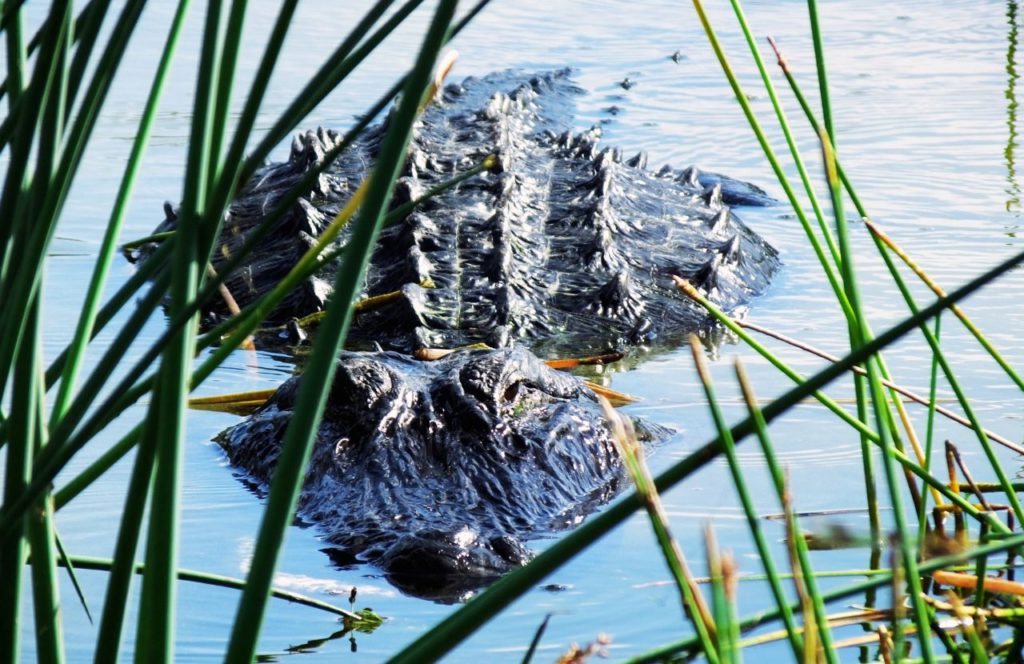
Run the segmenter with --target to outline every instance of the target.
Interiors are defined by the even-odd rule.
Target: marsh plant
[[[6,72],[0,92],[8,111],[0,124],[0,144],[5,166],[0,203],[0,445],[3,457],[3,500],[0,521],[0,661],[18,662],[29,648],[40,662],[64,661],[61,606],[86,600],[58,596],[59,578],[85,568],[107,570],[107,586],[96,629],[95,662],[115,661],[126,643],[138,662],[173,661],[178,579],[238,588],[237,611],[224,638],[227,661],[252,662],[267,602],[279,595],[339,614],[347,631],[377,627],[377,617],[277,591],[270,587],[282,539],[293,518],[302,478],[369,255],[382,225],[416,117],[433,94],[438,53],[487,4],[484,0],[457,13],[454,0],[434,4],[411,69],[398,81],[382,83],[380,98],[217,273],[209,268],[227,206],[265,158],[405,20],[422,4],[381,0],[340,33],[337,45],[279,115],[264,123],[266,92],[298,5],[296,0],[282,2],[250,86],[236,90],[247,3],[243,0],[191,9],[204,16],[177,227],[131,277],[111,288],[111,271],[122,227],[191,2],[180,0],[168,25],[163,54],[139,103],[143,109],[74,332],[66,348],[52,357],[43,353],[42,303],[47,294],[46,257],[64,216],[68,193],[86,165],[86,152],[146,2],[93,0],[78,7],[60,1],[30,13],[22,1],[0,3]],[[785,639],[795,661],[839,661],[844,646],[869,644],[882,660],[1021,661],[1024,586],[1012,580],[1012,568],[1024,539],[1024,508],[994,446],[1021,447],[985,429],[940,345],[940,322],[965,326],[1013,385],[1024,390],[1024,382],[957,304],[1024,261],[1021,253],[946,293],[873,222],[837,157],[842,140],[832,123],[824,46],[814,0],[808,2],[817,70],[798,76],[773,42],[787,91],[779,93],[737,0],[733,8],[789,149],[788,163],[772,149],[699,1],[693,1],[710,43],[844,314],[849,351],[812,376],[800,376],[757,340],[767,331],[720,312],[682,279],[677,286],[792,382],[790,391],[762,406],[740,364],[735,368],[749,415],[736,425],[726,421],[718,404],[703,350],[695,339],[694,357],[718,436],[653,478],[627,426],[610,410],[624,460],[638,488],[547,548],[529,564],[506,576],[393,656],[398,661],[435,661],[637,510],[646,509],[680,596],[681,617],[694,635],[634,658],[638,661],[697,658],[732,663],[768,640]],[[189,395],[241,346],[292,285],[317,268],[324,241],[275,289],[209,333],[198,334],[197,313],[209,298],[230,298],[223,281],[322,170],[343,155],[361,131],[393,104],[379,161],[332,227],[351,226],[330,304],[322,317],[265,508],[247,578],[237,581],[179,569],[182,454]],[[822,591],[793,502],[802,487],[790,486],[770,440],[771,423],[808,397],[818,401],[861,438],[873,563],[858,582]],[[708,529],[704,546],[674,541],[658,496],[718,457],[727,463],[776,608],[753,616],[737,616],[736,599],[743,591],[735,564]],[[108,560],[81,558],[62,546],[56,513],[131,452],[131,465],[113,556]],[[906,320],[881,332],[874,331],[862,305],[850,236],[867,232],[891,275],[891,286],[907,306]],[[786,560],[774,560],[734,450],[748,438],[764,458],[787,530]],[[899,339],[920,334],[931,350],[929,395],[909,394],[892,380],[882,351]],[[936,442],[932,423],[937,416],[958,420],[980,452],[968,466],[956,445]],[[804,130],[818,137],[824,187],[808,172],[794,136]],[[824,392],[831,382],[853,374],[857,406],[850,412]],[[117,440],[108,431],[134,404],[145,404],[145,417]],[[156,322],[163,331],[139,353],[124,353],[143,326]],[[918,433],[905,409],[906,397],[925,404],[928,430]],[[780,94],[792,95],[805,115],[792,129],[782,109]],[[88,447],[93,461],[71,477],[62,472]],[[820,108],[811,107],[797,81],[815,80]],[[940,382],[956,394],[956,410],[936,404]],[[908,280],[922,280],[936,297],[918,303]],[[707,564],[709,579],[697,579],[684,554]],[[863,598],[857,611],[841,610],[844,599]],[[580,658],[601,650],[602,640],[572,656]],[[101,330],[113,341],[100,347],[90,343]],[[19,642],[30,620],[35,644]],[[543,624],[525,658],[533,658]],[[135,606],[131,584],[142,586]]]

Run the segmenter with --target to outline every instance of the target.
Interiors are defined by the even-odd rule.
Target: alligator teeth
[[[445,99],[453,99],[461,96],[465,93],[465,89],[461,84],[455,83],[449,83],[444,89]]]
[[[739,235],[733,235],[730,239],[721,245],[716,250],[723,263],[734,264],[738,263],[741,257],[741,244]]]
[[[587,265],[589,269],[604,269],[608,270],[619,269],[625,265],[616,245],[615,237],[609,228],[603,227],[595,234],[586,251]]]
[[[293,138],[290,152],[292,160],[297,160],[301,158],[304,152],[304,144],[298,133]]]
[[[419,180],[408,176],[405,176],[398,179],[395,186],[392,205],[396,207],[400,206],[415,200],[422,195],[422,188],[420,185]]]
[[[592,167],[600,173],[602,174],[608,171],[611,165],[616,162],[615,153],[609,148],[605,148],[598,154],[596,158],[592,160]]]
[[[603,164],[598,171],[596,178],[595,194],[603,199],[610,195],[613,185],[613,175],[612,170],[607,164]]]
[[[720,234],[728,227],[731,214],[729,208],[723,207],[714,217],[710,219],[709,228],[711,234]]]
[[[287,322],[287,336],[290,343],[297,345],[304,343],[308,340],[308,336],[296,318],[293,318]]]
[[[409,249],[407,256],[407,265],[411,277],[410,282],[421,283],[428,281],[431,276],[431,270],[432,266],[430,262],[422,252],[419,247],[415,246]]]
[[[622,269],[596,291],[587,309],[601,316],[609,317],[634,319],[639,318],[645,307],[640,295],[634,290],[628,269]]]
[[[307,199],[300,197],[293,208],[293,212],[291,216],[292,222],[292,228],[301,233],[304,233],[313,238],[318,237],[327,225],[327,220],[324,214],[320,210],[310,203]]]
[[[319,142],[326,150],[324,151],[331,149],[336,146],[336,141],[337,133],[332,130],[319,126],[316,128],[316,135]]]
[[[583,222],[583,226],[597,230],[607,230],[613,234],[622,235],[629,229],[620,219],[616,214],[608,196],[602,196],[596,199],[594,203],[586,213]]]
[[[694,276],[692,281],[708,294],[709,299],[715,299],[718,294],[719,282],[728,272],[723,273],[721,269],[725,266],[738,264],[741,258],[741,241],[739,235],[734,235],[728,240],[713,248],[711,257]]]

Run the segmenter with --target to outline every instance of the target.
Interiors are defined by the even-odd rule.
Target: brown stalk
[[[792,499],[789,488],[788,471],[783,490],[782,502],[786,518],[785,522],[787,535],[786,540],[788,556],[795,590],[800,603],[804,626],[804,662],[818,662],[823,660],[824,653],[819,640],[813,604],[809,596],[804,582],[803,573],[796,547],[797,538],[803,536],[795,530],[796,519],[792,505]]]
[[[983,493],[975,482],[963,458],[958,449],[952,441],[948,440],[945,442],[947,453],[951,454],[964,476],[979,502],[986,510],[991,511],[991,507],[986,500]]]

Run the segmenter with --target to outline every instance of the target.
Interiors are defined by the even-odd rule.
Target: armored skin
[[[688,278],[721,308],[734,311],[765,290],[779,265],[776,251],[735,217],[729,205],[766,205],[771,199],[754,186],[692,168],[648,170],[643,154],[627,159],[600,144],[598,130],[572,133],[574,98],[581,93],[565,71],[528,76],[507,71],[449,86],[418,123],[393,205],[403,204],[494,154],[501,168],[464,181],[383,230],[365,279],[364,297],[400,291],[387,305],[355,315],[348,346],[378,351],[342,354],[302,493],[299,513],[320,526],[338,562],[371,562],[408,592],[450,601],[530,558],[526,542],[574,525],[617,492],[623,480],[622,467],[598,403],[577,378],[551,370],[539,358],[657,346],[670,349],[711,324],[706,314],[673,286],[672,276]],[[243,308],[274,286],[323,231],[369,172],[388,123],[369,128],[297,203],[226,285]],[[245,187],[229,211],[213,267],[217,270],[290,188],[342,138],[322,128],[296,137],[288,161],[265,166]],[[233,463],[261,483],[270,482],[300,377],[287,381],[263,408],[218,438]],[[336,266],[330,265],[291,294],[269,317],[268,326],[281,325],[324,308]],[[482,342],[498,350],[456,353],[436,363],[418,362],[408,354],[423,347],[454,348]],[[294,324],[259,336],[264,346],[295,346],[306,334]],[[216,301],[205,311],[207,325],[228,314]],[[650,441],[665,436],[664,429],[639,423]],[[173,230],[176,217],[170,206],[160,230]]]

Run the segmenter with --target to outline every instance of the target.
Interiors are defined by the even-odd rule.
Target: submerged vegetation
[[[127,209],[190,3],[179,0],[148,96],[71,344],[54,358],[44,356],[41,316],[46,257],[145,1],[128,0],[115,12],[107,1],[91,0],[76,13],[70,3],[54,2],[33,22],[23,2],[0,3],[7,72],[0,94],[7,99],[0,135],[6,170],[0,200],[0,447],[3,455],[3,498],[0,521],[0,661],[20,662],[29,648],[40,662],[65,661],[61,607],[74,599],[58,596],[58,578],[82,569],[108,570],[107,591],[96,624],[95,662],[115,661],[128,646],[138,662],[173,661],[178,579],[238,588],[238,608],[224,641],[227,661],[253,661],[268,601],[280,596],[340,615],[340,636],[381,626],[374,613],[287,595],[270,587],[283,539],[292,520],[311,445],[360,291],[368,257],[383,224],[412,126],[437,87],[434,73],[442,48],[488,3],[482,0],[457,15],[455,0],[438,1],[407,76],[390,87],[322,160],[326,169],[397,96],[379,161],[331,227],[352,226],[329,306],[322,317],[266,504],[248,576],[237,581],[180,568],[182,458],[189,394],[246,341],[293,285],[317,268],[323,240],[278,287],[204,335],[197,334],[196,315],[210,298],[231,298],[221,285],[319,173],[308,174],[216,272],[210,268],[225,209],[263,160],[422,3],[379,0],[355,23],[290,104],[262,131],[255,127],[298,0],[283,1],[240,114],[231,114],[247,2],[212,3],[206,8],[179,223],[135,274],[103,301]],[[735,371],[749,415],[735,426],[725,420],[699,341],[692,350],[718,436],[653,478],[627,426],[610,410],[621,452],[637,488],[457,610],[394,656],[399,661],[434,661],[447,653],[540,581],[641,509],[645,509],[678,591],[682,620],[694,634],[633,658],[636,662],[700,658],[713,662],[737,662],[771,640],[785,640],[794,660],[838,662],[846,646],[866,646],[881,661],[1020,661],[1024,656],[1024,586],[1012,577],[1024,538],[1024,506],[995,446],[1022,453],[1021,445],[986,429],[940,342],[943,326],[963,325],[999,368],[1006,383],[1024,390],[1024,381],[958,304],[1024,262],[1024,252],[988,268],[946,293],[872,220],[841,162],[842,137],[832,122],[825,53],[815,0],[808,0],[820,110],[812,108],[777,44],[772,42],[784,80],[805,117],[791,126],[738,0],[731,3],[800,178],[796,185],[769,142],[701,4],[693,3],[734,94],[801,225],[845,320],[849,351],[812,376],[802,376],[757,340],[768,331],[719,311],[681,278],[676,285],[792,382],[792,389],[767,404],[760,402],[740,362]],[[791,486],[772,441],[770,424],[810,397],[836,415],[835,426],[859,435],[870,526],[871,569],[851,572],[864,580],[823,589],[808,550],[831,544],[806,537],[793,504],[802,487]],[[703,548],[675,541],[658,496],[716,459],[726,462],[775,607],[750,616],[736,613],[744,579],[709,527]],[[54,514],[131,452],[131,469],[112,560],[85,558],[63,548]],[[862,302],[850,234],[868,232],[908,313],[903,322],[875,333]],[[786,529],[786,560],[774,560],[735,449],[752,437],[766,465]],[[910,394],[893,379],[882,352],[912,333],[920,335],[930,350],[928,395]],[[937,416],[960,422],[981,454],[971,456],[935,435]],[[796,144],[801,130],[819,138],[825,187],[815,183]],[[831,382],[852,373],[857,396],[853,413],[824,392]],[[144,325],[158,320],[164,331],[124,367],[125,352]],[[107,428],[135,404],[146,404],[146,417],[117,441]],[[905,397],[926,405],[928,418],[922,435],[905,409]],[[95,460],[76,476],[56,478],[87,447]],[[565,656],[572,662],[602,650],[602,638]],[[706,562],[709,579],[698,579],[685,556]],[[955,394],[955,409],[937,404],[942,384]],[[105,327],[114,340],[102,349],[89,343]],[[34,644],[20,641],[31,605]],[[936,298],[919,303],[915,280],[922,281]],[[535,660],[546,619],[525,657]],[[860,598],[856,611],[839,606],[847,598]],[[141,577],[137,607],[130,588]]]

